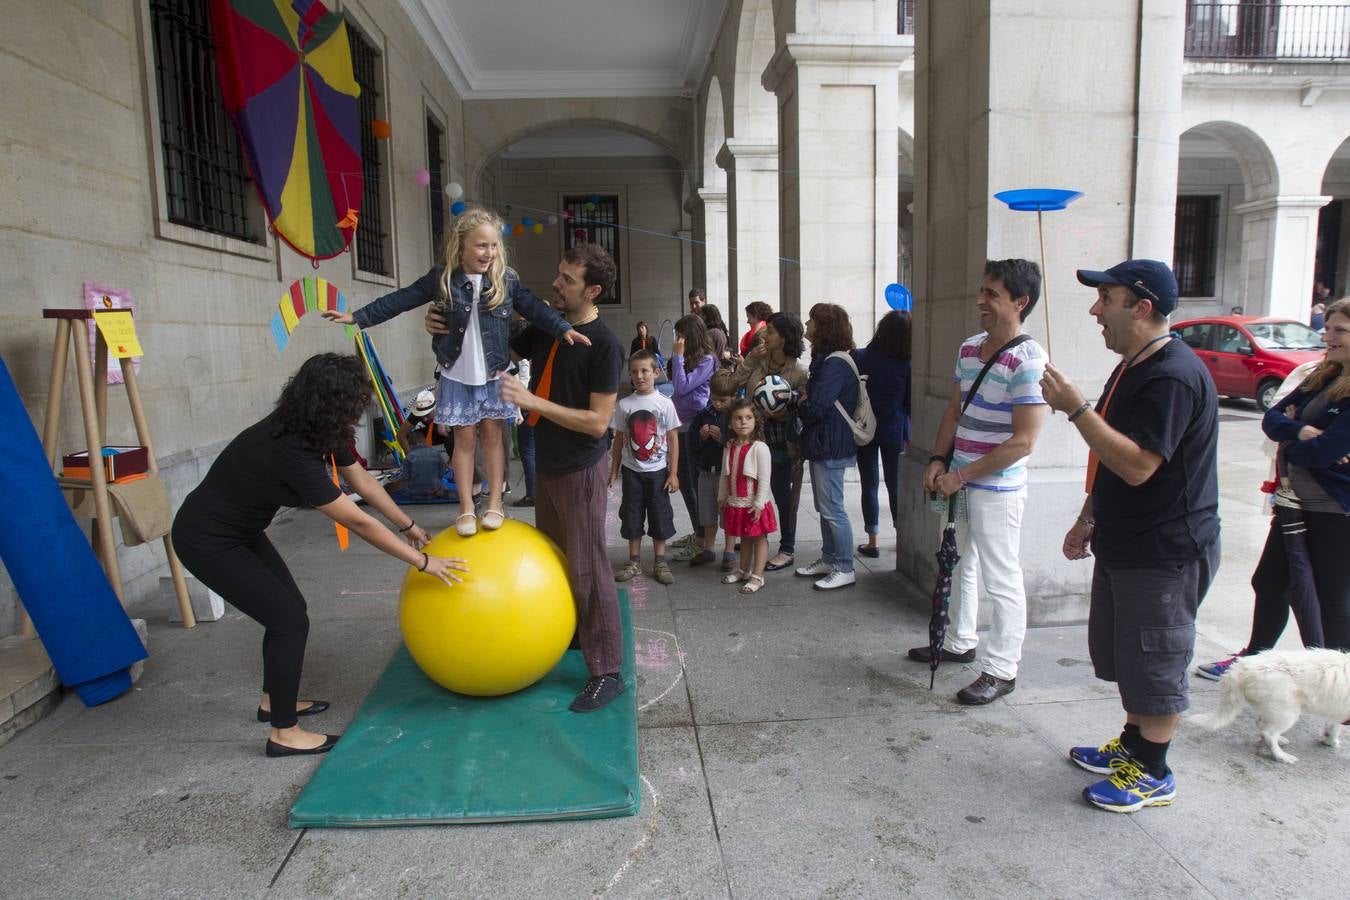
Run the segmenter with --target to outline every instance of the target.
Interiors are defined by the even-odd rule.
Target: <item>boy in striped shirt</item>
[[[1025,589],[1019,555],[1021,522],[1027,493],[1027,462],[1048,411],[1039,384],[1048,358],[1038,344],[1022,334],[1022,326],[1040,296],[1041,272],[1036,264],[1025,259],[987,260],[977,303],[982,331],[963,342],[959,352],[951,396],[933,444],[934,454],[924,474],[924,489],[948,498],[965,490],[970,519],[957,525],[959,560],[942,660],[974,662],[978,608],[977,571],[991,608],[991,624],[980,676],[956,696],[965,705],[984,705],[1013,691],[1026,627]],[[927,662],[931,653],[927,646],[909,650],[910,659]],[[968,404],[966,399],[979,373],[992,358],[992,364]]]

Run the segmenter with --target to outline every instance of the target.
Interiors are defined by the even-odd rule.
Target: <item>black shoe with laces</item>
[[[607,705],[624,692],[624,683],[616,672],[604,675],[591,677],[583,689],[569,706],[573,712],[588,712],[597,710]]]

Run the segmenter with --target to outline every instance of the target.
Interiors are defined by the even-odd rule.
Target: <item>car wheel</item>
[[[1263,412],[1269,409],[1275,401],[1276,393],[1281,383],[1278,379],[1267,379],[1259,384],[1254,398],[1258,409]]]

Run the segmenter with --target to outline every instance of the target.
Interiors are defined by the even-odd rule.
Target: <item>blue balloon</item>
[[[511,227],[509,223],[503,223],[502,227],[502,231],[503,235],[511,235]]]
[[[888,305],[892,309],[900,311],[908,311],[912,310],[913,300],[912,295],[909,289],[903,285],[894,283],[887,286],[885,290],[885,297]]]
[[[463,213],[467,208],[467,204],[462,201],[455,201],[450,208],[451,213],[457,216]]]
[[[534,224],[534,220],[530,217],[524,217],[521,221],[522,225],[527,228],[531,228]]]

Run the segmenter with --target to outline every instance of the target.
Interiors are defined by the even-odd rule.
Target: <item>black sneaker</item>
[[[624,683],[616,672],[590,678],[586,685],[570,705],[570,709],[575,712],[588,712],[597,710],[607,705],[624,692]]]
[[[976,660],[976,649],[972,648],[962,653],[956,653],[949,651],[944,648],[941,652],[940,661],[945,662],[970,663]],[[931,652],[929,646],[922,646],[909,649],[907,656],[911,660],[922,662],[931,662]]]

